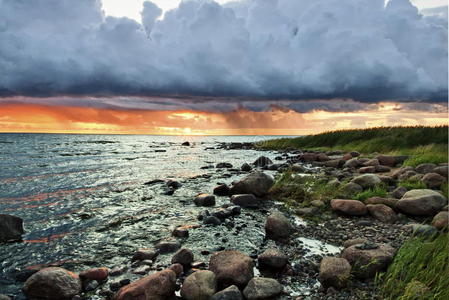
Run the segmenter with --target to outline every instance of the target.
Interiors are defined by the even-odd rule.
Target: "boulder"
[[[254,264],[252,259],[248,256],[240,252],[233,250],[226,250],[214,254],[211,256],[209,264],[209,270],[215,273],[218,285],[220,288],[224,288],[233,285],[243,288],[254,276],[253,271]]]
[[[195,272],[187,277],[184,282],[181,288],[181,295],[183,299],[192,300],[208,300],[215,294],[217,286],[216,276],[213,272],[206,270],[201,270]]]
[[[345,160],[341,159],[333,159],[331,160],[325,161],[323,165],[326,167],[335,168],[340,168],[345,164]]]
[[[262,254],[258,256],[258,262],[259,268],[265,268],[280,269],[284,268],[287,264],[288,262],[288,258],[287,256],[276,249],[267,249],[267,250],[262,253]]]
[[[302,161],[307,162],[312,162],[317,160],[318,155],[315,153],[308,152],[303,154],[302,154],[299,159]]]
[[[84,280],[85,279],[91,280],[102,281],[107,279],[109,275],[109,269],[104,267],[100,267],[102,268],[94,268],[83,271],[79,273],[79,277]]]
[[[175,241],[162,241],[155,245],[155,248],[162,254],[171,253],[177,251],[181,246],[181,244],[179,242]]]
[[[442,211],[437,214],[434,217],[432,221],[432,225],[436,228],[440,230],[449,228],[448,227],[449,219],[449,212],[447,211]]]
[[[236,205],[246,208],[255,208],[260,206],[262,202],[252,194],[237,194],[232,196],[231,197],[231,202]]]
[[[430,163],[425,163],[421,164],[416,167],[415,166],[415,171],[422,174],[425,174],[433,172],[433,170],[437,167],[436,164]]]
[[[352,158],[348,160],[344,163],[343,167],[348,168],[356,168],[362,165],[362,162],[357,158]]]
[[[366,215],[367,211],[366,205],[362,202],[357,200],[335,199],[334,199],[330,201],[331,207],[332,210],[346,215],[353,216],[359,216]]]
[[[384,155],[380,155],[375,158],[379,161],[380,166],[381,165],[388,166],[390,167],[393,167],[400,162],[395,158],[395,156]]]
[[[269,190],[273,185],[274,181],[273,177],[260,171],[256,171],[251,173],[239,181],[234,184],[231,188],[231,195],[238,194],[252,194],[256,196],[263,196],[267,194]]]
[[[178,263],[186,267],[190,266],[191,264],[194,260],[194,256],[191,250],[183,248],[183,249],[178,250],[173,256],[171,260],[171,263],[174,264]]]
[[[174,271],[167,269],[142,278],[123,287],[119,291],[113,300],[141,300],[139,299],[164,300],[173,297],[176,289],[176,275]]]
[[[395,170],[391,173],[391,176],[395,179],[399,179],[399,177],[403,174],[408,171],[414,171],[414,168],[410,166],[405,166],[407,167],[402,167]]]
[[[324,153],[319,153],[316,158],[317,161],[321,162],[325,162],[330,160],[330,158]]]
[[[367,166],[365,167],[361,167],[358,171],[363,174],[364,173],[372,173],[376,172],[376,167],[372,166]]]
[[[346,248],[347,248],[354,245],[359,244],[363,244],[368,242],[368,240],[364,238],[356,238],[347,240],[343,243],[343,247]]]
[[[320,281],[325,288],[332,287],[339,289],[344,288],[347,284],[350,277],[351,270],[351,266],[347,260],[343,258],[331,257],[324,257],[320,263],[319,276]]]
[[[253,162],[253,166],[254,165],[257,167],[265,167],[265,166],[273,164],[273,161],[267,157],[263,156],[261,156]]]
[[[384,271],[393,260],[395,253],[395,249],[387,244],[373,245],[366,243],[364,244],[357,244],[344,249],[342,253],[342,258],[344,258],[352,265],[352,272],[357,278],[364,279],[373,278],[376,274],[376,273]]]
[[[433,172],[445,177],[446,178],[448,178],[448,167],[447,165],[445,166],[439,166],[433,169]]]
[[[369,204],[382,204],[392,208],[395,208],[397,204],[398,200],[399,199],[390,198],[374,197],[373,197],[366,199],[364,203],[368,205]]]
[[[170,265],[168,269],[173,271],[174,273],[175,271],[176,276],[179,277],[183,274],[184,270],[184,267],[180,264],[179,263],[175,263],[175,264]]]
[[[378,166],[380,165],[378,160],[374,158],[375,159],[370,159],[362,164],[364,166],[374,166],[372,167]]]
[[[0,242],[19,241],[23,240],[22,239],[22,234],[24,233],[23,224],[23,220],[20,218],[15,216],[3,214],[0,214]]]
[[[23,291],[28,298],[33,299],[65,300],[69,300],[82,292],[82,284],[78,275],[62,268],[53,267],[49,268],[45,268],[39,271],[28,278],[23,287]]]
[[[248,163],[244,163],[241,167],[241,170],[245,172],[248,172],[252,170],[252,168]]]
[[[214,206],[215,204],[215,196],[208,194],[200,194],[196,196],[194,200],[195,205],[200,206]]]
[[[370,214],[376,219],[382,222],[387,223],[395,223],[397,220],[397,216],[393,209],[386,205],[382,204],[370,204],[366,206]]]
[[[220,162],[222,163],[218,163],[216,166],[216,168],[233,168],[233,165],[230,163],[224,162]]]
[[[294,229],[288,218],[279,211],[273,211],[267,218],[265,225],[266,236],[271,239],[281,241],[288,240],[294,231]]]
[[[221,184],[217,186],[213,189],[213,194],[214,194],[218,196],[228,196],[230,193],[230,188],[225,184]]]
[[[144,248],[140,248],[142,249],[138,249],[134,254],[132,258],[132,261],[136,261],[138,260],[142,261],[143,260],[154,260],[158,255],[159,254],[157,250],[155,249],[149,248],[151,249]]]
[[[379,165],[377,166],[375,166],[375,172],[382,173],[390,172],[391,170],[391,168],[387,166]]]
[[[212,296],[211,300],[243,300],[243,297],[240,291],[237,286],[233,285],[217,293]]]
[[[433,190],[425,189],[416,189],[407,192],[397,203],[396,208],[406,214],[418,216],[433,216],[438,212],[447,204],[447,200],[444,196],[437,192]]]
[[[407,191],[406,187],[400,186],[398,187],[392,191],[391,195],[395,198],[398,199],[402,198],[403,196]]]
[[[282,293],[283,289],[282,285],[276,280],[271,278],[256,277],[251,279],[248,284],[245,288],[243,292],[244,295],[247,300],[260,300],[273,299]]]
[[[176,227],[172,232],[172,236],[182,238],[187,238],[189,236],[189,232],[187,228],[183,227]]]
[[[362,174],[364,175],[360,175],[352,179],[351,182],[355,183],[359,185],[363,188],[369,188],[374,187],[379,184],[381,183],[380,177],[374,174]]]
[[[363,191],[363,188],[358,184],[351,182],[350,182],[346,184],[342,187],[342,192],[346,195],[351,196],[349,195],[354,195]]]
[[[414,176],[418,175],[418,173],[412,170],[410,170],[405,172],[400,175],[399,175],[398,179],[401,181],[404,181],[409,179]]]
[[[294,172],[298,172],[302,173],[306,171],[305,167],[303,165],[296,163],[291,166],[291,170]]]
[[[436,173],[427,173],[422,177],[421,181],[425,183],[428,188],[433,189],[439,189],[441,186],[446,180],[446,178]]]
[[[190,142],[186,141],[187,142],[184,142],[180,145],[185,146],[190,146],[191,145]]]

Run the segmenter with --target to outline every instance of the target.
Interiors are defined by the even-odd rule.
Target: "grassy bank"
[[[385,299],[414,300],[425,299],[432,300],[430,299],[438,300],[449,299],[449,240],[447,234],[441,234],[433,240],[426,240],[419,238],[415,238],[408,241],[402,246],[384,277],[379,280],[382,287],[383,295]]]
[[[297,149],[358,151],[364,154],[380,153],[384,154],[401,155],[408,155],[413,156],[403,164],[408,165],[415,166],[421,163],[428,162],[439,163],[448,161],[448,126],[438,126],[434,127],[418,126],[412,127],[382,127],[366,129],[344,130],[328,132],[319,134],[295,138],[285,138],[272,140],[261,142],[256,144],[257,147],[265,149],[278,150],[292,148]]]

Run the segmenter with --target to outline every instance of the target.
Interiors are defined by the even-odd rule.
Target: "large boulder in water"
[[[253,260],[248,256],[240,252],[233,250],[226,250],[213,254],[209,263],[209,270],[215,273],[219,287],[224,288],[233,285],[243,288],[254,276],[253,270],[254,264]]]
[[[176,288],[176,274],[173,270],[165,269],[167,270],[160,271],[140,279],[134,282],[121,288],[113,300],[147,299],[156,300],[164,300],[174,296]]]
[[[31,299],[65,300],[69,300],[82,292],[82,284],[78,275],[62,268],[52,267],[50,268],[45,268],[32,275],[25,283],[23,289],[26,296]]]
[[[243,293],[246,299],[251,300],[257,300],[274,299],[282,293],[283,288],[281,284],[276,280],[271,278],[256,277],[251,280],[245,288]]]
[[[443,208],[447,203],[447,199],[442,195],[436,191],[427,189],[416,189],[407,192],[397,203],[396,208],[406,214],[418,216],[433,216]]]
[[[279,211],[275,211],[270,214],[267,218],[265,225],[266,236],[271,239],[281,241],[288,240],[294,231],[294,229],[288,218]]]
[[[23,226],[23,220],[20,218],[15,216],[3,214],[0,214],[0,242],[16,241],[20,241],[22,238],[22,234],[24,233]]]
[[[248,175],[239,181],[234,184],[231,188],[230,195],[238,194],[252,194],[256,196],[262,196],[266,195],[274,183],[273,177],[260,171],[256,171]]]
[[[267,157],[263,156],[261,156],[253,162],[254,165],[258,167],[265,167],[265,166],[273,164],[272,160]]]
[[[356,244],[345,249],[342,253],[342,258],[346,259],[351,265],[353,274],[358,278],[363,279],[372,278],[379,272],[386,270],[388,266],[393,260],[396,250],[388,244],[375,245],[367,243],[363,244]]]
[[[184,282],[181,289],[181,295],[183,299],[192,300],[208,300],[215,294],[217,285],[216,276],[213,272],[206,270],[200,270],[202,271],[197,271],[187,277]]]

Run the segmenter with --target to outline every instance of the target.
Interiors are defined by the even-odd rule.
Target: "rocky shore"
[[[138,299],[215,299],[379,299],[379,292],[373,278],[380,272],[384,272],[405,240],[412,235],[430,235],[447,229],[448,221],[447,199],[439,189],[447,183],[448,165],[421,164],[414,168],[401,166],[406,157],[382,155],[363,157],[357,152],[322,152],[291,149],[280,151],[273,159],[263,156],[239,166],[224,162],[204,166],[205,169],[224,170],[216,187],[191,196],[185,203],[201,208],[195,223],[173,226],[171,235],[145,248],[136,249],[125,264],[97,267],[76,271],[54,265],[41,266],[22,275],[24,295],[29,299],[113,299],[117,300]],[[339,197],[300,202],[299,206],[287,205],[273,191],[274,186],[279,190],[297,188],[277,185],[280,176],[303,177],[322,182],[336,191]],[[22,220],[8,215],[0,215],[0,241],[16,242],[23,233]],[[172,180],[159,179],[146,182],[146,186],[160,185],[165,196],[173,196],[184,183]],[[380,185],[387,191],[384,197],[375,196],[362,200],[353,199],[354,195],[373,190]],[[253,145],[244,143],[221,144],[222,151],[251,149]],[[213,235],[220,246],[208,247],[201,238],[205,231]],[[421,183],[423,188],[408,188],[398,184],[408,180]],[[240,175],[237,181],[225,183],[229,173]],[[0,295],[0,299],[11,299],[6,295]],[[190,143],[183,143],[187,147],[196,147]],[[246,248],[238,246],[247,243]]]

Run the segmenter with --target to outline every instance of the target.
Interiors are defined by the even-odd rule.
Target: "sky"
[[[32,1],[0,0],[0,132],[118,133],[135,134],[307,134],[336,129],[399,125],[429,125],[448,124],[447,110],[448,78],[447,1],[435,0],[348,0],[258,0],[223,1],[201,0],[172,1],[112,0],[40,0]]]

